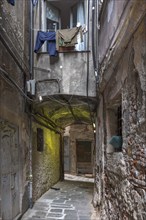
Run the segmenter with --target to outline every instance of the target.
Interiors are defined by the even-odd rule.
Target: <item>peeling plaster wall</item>
[[[12,83],[10,85],[8,79],[6,80],[2,77],[0,77],[0,124],[2,125],[3,123],[8,126],[13,126],[17,128],[18,142],[18,148],[19,160],[16,164],[19,170],[19,181],[17,190],[19,194],[18,202],[19,206],[19,214],[23,213],[27,210],[29,206],[28,179],[29,168],[28,164],[29,146],[29,118],[25,110],[25,103],[24,99],[20,93]],[[0,47],[0,67],[5,70],[8,74],[23,91],[24,87],[24,76],[18,65],[14,60],[10,52],[7,48],[2,42],[5,40],[10,50],[14,52],[14,55],[20,55],[17,59],[20,63],[20,57],[22,58],[25,56],[26,67],[28,64],[28,55],[27,53],[28,49],[28,45],[24,49],[24,45],[28,44],[28,30],[26,33],[25,31],[28,26],[28,18],[25,21],[24,14],[28,16],[27,14],[28,10],[28,4],[21,0],[17,1],[14,7],[10,5],[7,1],[0,1],[0,10],[1,22],[3,30],[1,30]],[[23,69],[23,64],[21,61],[20,65]],[[3,132],[1,125],[0,127],[0,131]],[[13,151],[11,157],[15,156]],[[3,206],[7,207],[7,204],[3,204]],[[2,158],[4,153],[1,153]],[[0,185],[0,190],[3,189]],[[1,203],[0,208],[1,210]],[[1,212],[0,217],[1,219]]]
[[[62,94],[66,94],[71,95],[71,94],[83,96],[86,96],[87,91],[86,91],[87,69],[87,53],[90,53],[88,52],[73,52],[71,53],[59,53],[59,55],[58,59],[54,58],[50,58],[48,54],[41,54],[35,55],[36,61],[35,60],[35,65],[38,69],[39,68],[46,70],[44,72],[40,70],[36,69],[35,70],[35,77],[36,81],[38,80],[42,80],[57,79],[59,83],[60,87],[60,93]],[[57,83],[53,81],[54,82],[43,82],[38,84],[37,89],[37,94],[45,96],[56,93],[59,93],[58,85]],[[89,96],[94,97],[95,95],[95,81],[94,72],[92,68],[92,65],[90,65],[89,86]],[[49,60],[53,60],[52,64]],[[62,66],[62,68],[59,67]]]
[[[99,37],[99,41],[103,41],[102,42],[103,47],[99,47],[99,62],[102,62],[103,59],[106,54],[107,50],[110,45],[110,44],[118,26],[122,15],[124,11],[124,8],[128,0],[117,1],[113,0],[108,0],[110,1],[104,1],[104,6],[101,12],[100,23]],[[100,31],[101,30],[103,31]]]
[[[36,130],[38,126],[37,124],[33,123],[33,139],[32,150],[32,154],[33,182],[33,202],[37,199],[44,193],[53,185],[60,179],[60,136],[52,131],[49,130],[45,128],[42,128],[44,133],[44,148],[43,152],[41,152],[37,151],[37,132]]]
[[[104,116],[100,114],[100,110],[98,110],[98,122],[103,120],[102,125],[98,125],[99,129],[104,130],[104,141],[99,137],[99,141],[97,147],[102,159],[102,163],[99,167],[97,174],[98,177],[96,183],[97,189],[95,194],[97,194],[94,199],[95,205],[98,205],[101,212],[101,219],[118,220],[130,220],[128,219],[137,220],[142,220],[146,219],[146,143],[146,62],[145,64],[146,56],[146,46],[145,42],[146,30],[146,16],[144,18],[129,42],[114,71],[103,92],[104,99],[103,106],[99,104],[99,108],[104,108]],[[112,126],[113,121],[115,121],[113,116],[109,112],[109,108],[111,112],[119,103],[122,107],[122,128],[123,144],[121,152],[107,151],[110,137],[113,135],[114,126]],[[102,175],[102,164],[104,164],[104,175]],[[99,201],[99,196],[103,195],[100,203]],[[102,157],[105,155],[105,162]],[[104,144],[104,153],[102,147]],[[103,192],[99,192],[101,188]],[[101,137],[100,131],[98,131],[98,132]],[[100,104],[102,101],[100,98]],[[97,160],[97,166],[98,164],[98,158]]]
[[[60,92],[58,89],[58,85],[55,81],[49,82],[39,82],[37,86],[37,95],[47,96],[58,93],[72,95],[72,94],[82,96],[87,96],[86,86],[87,88],[87,57],[89,53],[89,61],[92,61],[92,56],[91,51],[84,51],[79,52],[75,51],[65,52],[59,52],[57,57],[50,57],[48,53],[44,51],[45,46],[43,46],[38,53],[39,54],[34,54],[34,65],[35,69],[34,72],[34,76],[36,81],[54,79],[58,80],[60,87]],[[39,0],[37,5],[34,9],[34,46],[36,39],[37,31],[41,29],[41,25],[40,21],[44,15],[42,13],[40,18],[41,4]],[[96,87],[93,66],[92,62],[89,62],[89,96],[94,97],[96,96]],[[90,24],[89,31],[91,33],[90,29],[91,25]],[[91,44],[91,37],[90,39],[90,46]],[[91,45],[89,49],[91,50]],[[42,27],[43,29],[43,24]]]

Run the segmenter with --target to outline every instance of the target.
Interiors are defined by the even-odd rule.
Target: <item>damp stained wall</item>
[[[5,128],[7,127],[9,131],[13,130],[9,137],[10,141],[12,139],[11,143],[11,147],[10,156],[5,157],[4,152],[1,144],[1,159],[5,158],[5,165],[8,170],[13,167],[13,172],[15,175],[15,165],[17,168],[17,173],[16,171],[17,180],[13,191],[17,191],[18,195],[16,201],[12,199],[16,197],[13,194],[12,189],[9,188],[2,199],[0,206],[1,211],[0,218],[2,214],[5,220],[8,210],[4,210],[4,207],[8,207],[9,211],[16,208],[18,212],[13,213],[13,216],[8,216],[9,219],[12,219],[15,215],[20,215],[28,209],[29,205],[29,196],[28,177],[29,169],[28,165],[29,145],[29,118],[26,111],[25,100],[13,83],[10,83],[9,78],[10,78],[24,91],[24,78],[28,76],[28,72],[29,71],[25,72],[28,67],[28,13],[28,3],[20,0],[16,2],[15,6],[10,5],[7,1],[0,1],[0,21],[1,25],[0,50],[0,66],[3,70],[1,70],[0,85],[0,130],[1,134],[3,133]],[[9,202],[10,206],[6,202],[9,191],[12,197]],[[1,165],[1,180],[3,179],[4,170]],[[4,190],[3,185],[1,185],[0,188],[3,192]],[[3,143],[3,139],[1,135],[0,142]],[[13,173],[10,179],[13,180]],[[26,57],[25,58],[22,63],[22,58]],[[12,141],[16,138],[16,142]],[[24,71],[27,75],[25,77]],[[12,181],[10,184],[13,185]],[[11,200],[13,202],[10,204]]]
[[[141,1],[139,5],[138,2],[132,2],[131,11],[127,14],[125,23],[123,19],[123,26],[126,30],[125,35],[123,33],[123,42],[121,39],[116,41],[119,46],[110,54],[105,63],[105,67],[100,76],[101,83],[99,88],[102,90],[99,107],[97,114],[98,133],[100,137],[97,143],[97,151],[100,152],[101,157],[96,160],[98,171],[96,174],[97,194],[95,197],[96,203],[100,208],[101,219],[106,219],[119,220],[128,219],[141,220],[146,218],[146,184],[145,180],[146,176],[145,169],[146,165],[145,161],[146,155],[146,63],[145,65],[146,51],[145,38],[146,34],[145,21],[146,17],[144,11],[146,6],[144,1]],[[122,112],[122,133],[123,143],[121,152],[116,152],[109,143],[111,137],[116,134],[116,129],[117,123],[116,119],[117,115],[116,111],[118,106],[121,106]],[[108,69],[107,67],[112,62],[115,67],[114,69]],[[135,24],[135,31],[130,30],[130,24]],[[126,45],[124,45],[124,40],[129,34],[129,37]],[[110,27],[104,26],[105,33]],[[113,17],[117,12],[112,11]],[[116,60],[117,56],[119,56],[120,60]],[[102,43],[100,40],[100,45],[102,49]],[[108,80],[105,80],[105,75],[107,76]],[[126,48],[121,52],[122,47]],[[100,134],[102,130],[104,134]],[[122,31],[117,29],[118,32]],[[101,27],[101,32],[103,31]]]
[[[94,157],[93,153],[94,149],[94,138],[93,129],[91,125],[78,124],[80,125],[72,125],[66,128],[69,130],[64,135],[65,140],[64,143],[64,159],[65,167],[67,172],[73,174],[79,174],[78,171],[79,168],[80,168],[81,173],[83,171],[86,173],[94,173]],[[87,141],[91,142],[91,163],[83,163],[79,165],[82,167],[79,167],[78,168],[77,161],[77,141]],[[82,156],[84,155],[79,155]]]
[[[34,52],[34,77],[37,83],[36,87],[37,95],[46,96],[59,93],[62,94],[86,96],[87,92],[86,90],[87,78],[87,66],[89,63],[89,92],[88,96],[95,97],[96,95],[96,88],[94,71],[92,62],[87,62],[88,59],[92,61],[91,44],[91,39],[90,37],[89,48],[82,51],[75,51],[59,52],[57,57],[50,57],[46,49],[45,43],[36,55]],[[43,1],[38,1],[37,5],[34,9],[34,38],[33,47],[35,47],[37,32],[40,30],[46,31],[46,19],[45,15],[46,11]],[[91,18],[90,20],[89,31],[91,35]],[[84,33],[87,37],[88,32]],[[57,80],[60,88],[60,91],[58,87]],[[52,79],[56,79],[53,81],[48,81]],[[41,80],[43,82],[38,82]]]
[[[33,131],[32,140],[33,138],[32,147],[32,164],[33,174],[32,172],[33,178],[33,202],[37,199],[44,193],[60,179],[60,135],[59,135],[52,131],[48,129],[38,126],[38,124],[34,123],[33,124]],[[43,129],[44,144],[43,147],[44,148],[42,152],[37,151],[37,129],[38,127]]]

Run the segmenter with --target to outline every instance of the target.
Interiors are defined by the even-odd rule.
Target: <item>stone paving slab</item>
[[[90,181],[86,181],[84,180],[88,178],[84,178],[82,182],[80,176],[79,180],[79,182],[77,177],[76,176],[74,181],[73,177],[69,176],[69,178],[63,182],[59,182],[53,186],[53,188],[48,191],[37,200],[33,208],[28,210],[21,219],[24,220],[98,220],[98,218],[94,217],[95,211],[95,210],[92,205],[93,187],[93,182],[90,178]],[[54,189],[56,188],[57,190]]]

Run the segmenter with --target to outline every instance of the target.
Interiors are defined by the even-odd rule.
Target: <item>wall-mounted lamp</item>
[[[97,77],[97,70],[95,70],[95,77]]]
[[[42,96],[39,96],[39,100],[42,101],[43,100]]]
[[[93,124],[93,128],[96,128],[96,126],[94,122]]]

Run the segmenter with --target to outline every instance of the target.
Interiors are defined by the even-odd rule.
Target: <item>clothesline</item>
[[[15,0],[7,0],[7,2],[13,6],[15,6]],[[33,7],[34,6],[36,6],[38,2],[38,0],[32,0]]]
[[[69,29],[63,29],[55,31],[50,31],[44,32],[46,31],[40,31],[40,29],[37,33],[35,46],[34,51],[36,53],[37,53],[44,43],[46,40],[47,42],[47,50],[50,56],[57,56],[57,52],[59,51],[59,47],[71,47],[76,45],[77,43],[78,45],[78,33],[80,36],[81,42],[83,42],[83,37],[82,33],[81,26],[80,27],[76,27]]]
[[[53,30],[49,29],[45,29],[47,30],[41,29],[33,29],[31,30],[38,31],[45,31],[43,32],[55,31],[52,29]]]
[[[57,32],[59,30],[66,30],[64,29],[57,29],[56,31],[52,29],[37,29],[33,28],[32,30],[37,31],[42,31],[46,32],[53,31]],[[84,29],[86,28],[83,27],[83,31],[82,29],[83,33],[86,33],[88,31]],[[73,28],[66,28],[68,30]],[[80,27],[82,27],[81,25]]]

